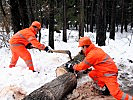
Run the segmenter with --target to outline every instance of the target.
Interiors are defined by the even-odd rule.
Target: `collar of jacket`
[[[86,57],[88,53],[94,48],[96,47],[94,46],[96,45],[92,44],[86,49],[85,55]]]
[[[36,36],[37,33],[33,27],[31,25],[29,28]]]

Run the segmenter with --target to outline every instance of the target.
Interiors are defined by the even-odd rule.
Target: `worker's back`
[[[29,43],[28,39],[30,39],[28,38],[33,36],[34,38],[35,34],[35,31],[32,30],[32,28],[27,28],[19,31],[15,34],[13,36],[10,40],[9,43],[12,44],[23,44],[25,46]]]

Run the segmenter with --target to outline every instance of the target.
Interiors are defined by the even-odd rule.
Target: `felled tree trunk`
[[[38,89],[34,91],[24,98],[23,100],[62,100],[64,96],[65,97],[69,92],[70,94],[73,90],[74,89],[75,89],[77,85],[77,81],[76,76],[72,73],[68,73],[64,74],[58,77],[52,81],[48,83],[47,83]]]
[[[79,54],[74,57],[73,60],[71,60],[62,65],[58,67],[57,67],[56,71],[56,75],[57,77],[66,73],[70,72],[75,73],[72,71],[74,71],[72,67],[73,67],[73,65],[77,64],[81,62],[82,61],[84,61],[82,60],[86,57],[85,56],[79,53]],[[72,66],[71,66],[68,68],[69,67],[65,65],[68,64],[72,65]]]

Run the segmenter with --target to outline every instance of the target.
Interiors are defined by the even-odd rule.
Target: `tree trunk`
[[[106,34],[106,2],[105,4],[106,0],[100,0],[102,1],[98,0],[97,1],[97,19],[96,17],[97,21],[97,25],[96,23],[97,30],[96,35],[96,43],[98,43],[98,46],[105,46]]]
[[[34,91],[24,98],[23,100],[62,100],[67,94],[72,92],[73,90],[74,89],[75,89],[77,85],[77,81],[76,76],[72,73],[67,73],[58,77],[52,81],[44,85],[38,89]]]
[[[66,7],[66,0],[63,0],[63,41],[66,42],[67,42],[67,37],[66,24],[66,14],[67,16]]]
[[[91,4],[91,13],[90,26],[90,32],[94,33],[93,32],[94,19],[94,9],[95,5],[94,7],[95,3],[95,0],[91,1],[92,6]]]
[[[39,34],[38,41],[41,42],[41,31],[39,31]]]
[[[131,28],[133,28],[133,2],[132,0],[132,4],[131,15]]]
[[[50,0],[50,13],[49,18],[50,16],[49,27],[49,45],[53,50],[54,48],[54,0]]]
[[[111,25],[109,26],[111,26],[110,31],[110,39],[116,40],[115,39],[115,21],[116,17],[115,19],[116,13],[116,0],[113,0],[112,7],[111,21]]]
[[[0,5],[1,11],[3,14],[3,25],[5,29],[7,34],[11,33],[10,32],[9,23],[8,15],[6,13],[2,4],[2,0],[0,0]]]
[[[113,7],[112,2],[114,1],[111,0],[107,1],[106,5],[107,3],[107,24],[106,22],[107,31],[110,32],[111,24],[111,20],[112,8]]]
[[[128,32],[127,28],[128,30],[128,10],[129,6],[128,8],[128,2],[126,0],[125,2],[124,15],[124,26],[125,32]]]
[[[89,7],[90,1],[89,0],[85,0],[86,12],[86,16],[85,14],[86,18],[86,23],[87,27],[86,25],[86,31],[89,32]]]
[[[20,22],[21,18],[20,20],[20,15],[18,7],[18,0],[10,0],[10,4],[11,8],[10,6],[11,10],[11,13],[12,25],[14,32],[15,33],[22,29],[21,24],[20,26]]]
[[[123,33],[123,29],[124,21],[124,0],[122,0],[122,9],[121,7],[122,12],[121,23],[121,33]]]
[[[32,2],[32,0],[27,0],[27,6],[29,14],[29,23],[32,23],[35,19],[35,17],[33,13]]]
[[[26,3],[26,0],[18,0],[19,7],[19,11],[21,16],[21,22],[23,30],[24,28],[28,28],[29,26],[29,20],[28,15],[28,11]]]
[[[80,0],[80,17],[79,30],[79,39],[81,35],[82,38],[84,35],[84,0]]]

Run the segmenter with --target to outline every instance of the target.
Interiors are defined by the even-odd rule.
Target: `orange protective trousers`
[[[22,45],[18,46],[12,46],[11,44],[10,48],[12,53],[12,56],[11,61],[9,66],[10,68],[15,67],[15,66],[17,62],[19,57],[20,57],[24,60],[26,64],[26,65],[30,68],[28,69],[33,71],[34,69],[32,61],[31,55],[27,49],[26,50],[25,46]]]
[[[89,75],[94,81],[95,82],[97,83],[99,87],[104,87],[102,86],[106,85],[110,92],[110,94],[118,100],[133,100],[133,97],[125,93],[120,90],[119,85],[117,82],[117,76],[104,76],[104,74],[96,70],[91,70],[93,71],[89,72],[88,76]]]

